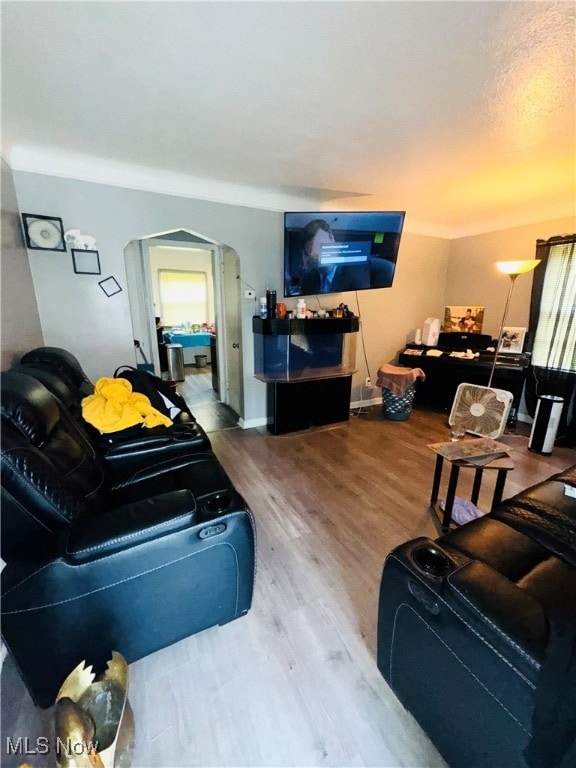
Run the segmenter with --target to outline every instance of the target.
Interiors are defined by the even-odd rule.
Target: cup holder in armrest
[[[221,492],[206,498],[203,502],[204,509],[207,517],[212,518],[225,513],[229,510],[232,505],[233,501],[232,495],[228,492]]]
[[[430,575],[440,577],[447,575],[456,565],[442,550],[432,545],[427,545],[415,548],[412,553],[412,558],[416,566],[421,570]]]
[[[169,434],[172,439],[178,441],[186,441],[198,437],[198,430],[196,422],[191,421],[186,423],[176,424],[169,428]]]

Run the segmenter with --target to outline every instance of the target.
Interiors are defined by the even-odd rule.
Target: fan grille
[[[450,425],[457,423],[462,425],[467,432],[482,436],[496,438],[503,435],[513,398],[511,393],[503,390],[470,384],[459,384],[449,419]]]

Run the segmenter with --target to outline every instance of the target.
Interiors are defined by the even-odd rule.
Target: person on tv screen
[[[322,265],[320,257],[323,245],[334,244],[335,240],[331,227],[324,219],[313,219],[303,229],[303,263],[304,271],[301,278],[300,286],[302,294],[319,294],[331,292],[340,292],[356,290],[370,287],[370,266],[368,262],[349,265]]]

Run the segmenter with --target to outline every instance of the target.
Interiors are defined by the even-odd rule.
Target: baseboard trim
[[[260,427],[268,425],[268,421],[267,417],[260,417],[260,418],[245,420],[242,418],[239,419],[238,424],[242,429],[247,429]]]
[[[245,420],[241,418],[239,419],[238,424],[242,429],[246,429],[262,427],[266,427],[270,421],[265,417],[261,417],[259,418]],[[382,405],[382,396],[367,399],[357,400],[350,403],[350,409],[352,410],[375,405]],[[533,423],[533,419],[527,413],[519,412],[517,418],[518,420],[529,424]]]
[[[369,399],[364,399],[356,401],[350,403],[350,409],[354,409],[359,408],[366,406],[378,405],[382,403],[382,396]]]

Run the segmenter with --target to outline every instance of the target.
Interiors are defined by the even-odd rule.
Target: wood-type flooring
[[[417,724],[405,711],[379,673],[375,659],[378,590],[384,558],[393,547],[413,537],[439,535],[428,505],[436,456],[426,444],[449,439],[445,414],[414,410],[407,422],[384,421],[377,407],[342,424],[274,437],[264,429],[227,429],[211,433],[213,450],[254,512],[257,528],[257,569],[253,605],[248,615],[223,627],[214,627],[130,665],[130,699],[137,725],[133,765],[142,768],[197,766],[366,766],[425,768],[446,765]],[[2,766],[19,766],[25,759],[6,755],[6,737],[43,735],[49,729],[51,710],[35,710],[8,656],[2,674]],[[556,447],[550,457],[528,452],[526,429],[501,438],[511,446],[515,469],[508,474],[504,498],[576,462],[574,450]],[[494,478],[487,472],[478,505],[487,512],[491,500]],[[469,494],[472,480],[462,471],[458,495]],[[48,757],[35,756],[27,760],[34,768],[55,763]]]

